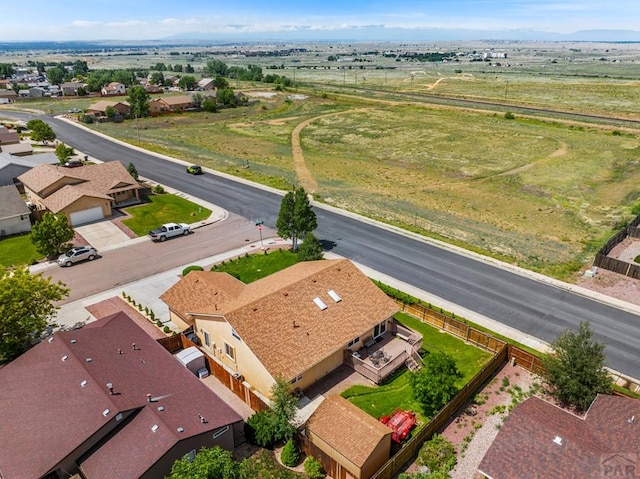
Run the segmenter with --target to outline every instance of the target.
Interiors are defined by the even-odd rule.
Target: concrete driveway
[[[130,242],[132,240],[113,223],[106,220],[75,227],[76,232],[82,236],[86,241],[100,252],[104,252],[116,248],[126,242]]]

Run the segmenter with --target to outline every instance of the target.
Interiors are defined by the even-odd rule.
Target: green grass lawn
[[[146,204],[127,208],[126,210],[132,217],[122,221],[126,226],[139,236],[146,235],[149,231],[169,222],[182,223],[193,223],[204,220],[210,216],[211,211],[185,199],[172,194],[151,195]]]
[[[0,265],[5,267],[9,266],[26,265],[31,264],[34,260],[38,260],[42,257],[36,250],[30,239],[30,234],[15,236],[0,240]]]
[[[247,284],[289,267],[297,262],[297,255],[289,250],[280,249],[266,254],[252,254],[213,266],[211,271],[226,272],[239,279],[243,282]]]
[[[342,396],[348,399],[354,404],[372,416],[378,418],[388,414],[398,407],[416,412],[419,422],[426,422],[427,418],[422,415],[420,403],[413,398],[409,379],[411,373],[406,369],[381,386],[371,387],[358,385],[350,388],[343,392]],[[473,377],[491,357],[489,353],[467,344],[460,340],[431,326],[403,313],[399,313],[394,316],[402,324],[421,333],[423,337],[423,348],[429,351],[440,351],[448,354],[454,358],[458,368],[464,376],[457,382],[460,388]]]

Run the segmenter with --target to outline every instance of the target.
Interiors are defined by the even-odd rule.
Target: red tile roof
[[[121,413],[138,410],[135,419],[114,425],[118,431],[85,461],[87,477],[137,477],[179,441],[242,420],[235,412],[123,313],[117,313],[76,330],[56,333],[51,338],[40,343],[0,370],[2,389],[0,396],[0,438],[12,438],[0,446],[0,469],[3,479],[40,477],[55,469],[60,461],[77,454],[76,449]],[[110,451],[134,450],[136,454],[111,455]],[[147,402],[147,393],[158,398],[157,402]],[[112,383],[115,395],[108,394],[107,383]],[[199,414],[205,417],[208,423],[200,423]],[[155,423],[159,426],[155,434],[150,429]],[[144,440],[145,448],[139,447]],[[177,427],[185,428],[179,433]],[[106,417],[102,413],[108,409]]]
[[[617,460],[616,456],[636,455],[640,447],[640,401],[624,397],[604,395],[598,395],[583,419],[536,397],[529,398],[515,408],[509,415],[477,470],[494,479],[553,478],[600,478],[607,461]]]

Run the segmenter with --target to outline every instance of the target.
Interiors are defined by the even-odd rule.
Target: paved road
[[[607,341],[607,366],[633,377],[640,377],[640,316],[630,313],[466,256],[455,253],[383,228],[317,207],[318,227],[316,234],[328,249],[373,269],[512,327],[528,335],[551,342],[562,329],[575,328],[580,321],[589,321],[597,337]],[[263,219],[267,227],[274,227],[281,197],[277,194],[224,178],[208,174],[198,177],[187,176],[182,165],[164,161],[145,153],[132,150],[56,120],[50,120],[59,138],[91,156],[105,160],[133,161],[141,175],[221,206],[231,212],[249,219]]]

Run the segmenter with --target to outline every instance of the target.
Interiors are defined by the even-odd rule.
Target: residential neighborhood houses
[[[400,467],[389,460],[404,447],[393,442],[392,428],[332,390],[316,391],[334,374],[345,371],[372,388],[378,388],[400,372],[421,370],[424,356],[438,352],[438,343],[423,349],[423,335],[395,318],[401,306],[348,259],[305,260],[247,284],[228,273],[194,270],[184,274],[158,296],[168,308],[165,336],[153,339],[126,308],[99,317],[80,328],[54,332],[0,369],[0,438],[13,438],[0,451],[0,479],[68,477],[75,474],[78,478],[123,477],[168,477],[176,460],[195,458],[201,448],[218,446],[237,453],[246,443],[244,420],[225,395],[202,381],[209,373],[233,396],[260,413],[275,404],[274,388],[283,380],[297,403],[296,441],[305,455],[317,458],[334,479],[370,479],[382,468],[397,473]],[[634,463],[640,437],[635,428],[640,412],[637,400],[599,394],[584,416],[575,415],[541,398],[531,396],[513,409],[475,473],[488,478],[544,477],[551,470],[554,477],[591,477],[595,472],[628,470]],[[92,164],[79,162],[79,168],[62,167],[54,153],[20,156],[33,151],[16,130],[0,126],[0,238],[28,233],[33,223],[47,213],[65,217],[72,227],[109,220],[119,208],[142,203],[147,190],[120,161]],[[96,122],[128,117],[132,106],[128,101],[112,98],[97,100],[83,111]],[[171,114],[198,109],[193,95],[179,94],[149,99],[149,114]],[[59,87],[41,81],[17,92],[17,99],[77,94],[86,85],[78,81],[62,82]],[[194,350],[205,366],[191,370],[170,354]],[[104,98],[127,95],[126,84],[110,81],[100,92]],[[198,84],[205,97],[214,87],[212,78],[203,78]],[[476,400],[471,391],[465,391],[465,400]],[[236,91],[235,98],[244,102],[243,94]],[[155,85],[141,82],[148,92]]]

